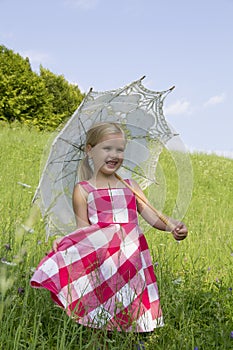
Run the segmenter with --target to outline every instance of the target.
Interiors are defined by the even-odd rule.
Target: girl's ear
[[[86,153],[89,158],[91,158],[91,153],[92,147],[89,143],[86,147]]]

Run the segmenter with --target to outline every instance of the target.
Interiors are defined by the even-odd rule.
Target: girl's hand
[[[188,233],[188,231],[184,223],[180,222],[179,223],[175,225],[175,227],[172,232],[174,238],[178,241],[183,240],[187,237]]]
[[[54,252],[57,252],[57,249],[59,244],[62,240],[64,237],[60,237],[58,238],[53,241],[52,248]]]

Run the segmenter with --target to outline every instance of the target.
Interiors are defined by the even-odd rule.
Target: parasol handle
[[[137,197],[151,209],[164,224],[172,231],[174,230],[175,226],[174,224],[170,222],[168,218],[166,217],[156,209],[146,200],[131,186],[116,173],[115,174],[116,178],[121,181],[124,185],[132,191],[136,196]]]

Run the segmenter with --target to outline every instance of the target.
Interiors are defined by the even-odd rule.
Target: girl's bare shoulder
[[[83,199],[83,195],[86,200],[88,194],[87,192],[82,185],[82,183],[77,183],[74,187],[73,193],[73,197],[77,197],[76,198],[81,196]]]
[[[134,179],[130,179],[130,182],[132,186],[135,190],[141,190],[141,189],[139,185]]]

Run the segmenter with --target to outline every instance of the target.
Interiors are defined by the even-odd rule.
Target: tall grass
[[[169,234],[150,229],[144,225],[155,267],[166,326],[156,330],[146,337],[146,349],[185,350],[233,349],[233,233],[232,199],[233,195],[233,161],[215,156],[195,154],[191,156],[194,181],[192,199],[184,219],[189,229],[189,237],[179,244]],[[95,349],[101,344],[102,348],[115,349],[133,349],[138,335],[117,333],[108,338],[104,331],[94,332],[79,326],[66,316],[64,312],[53,304],[47,291],[29,288],[29,282],[33,269],[50,248],[51,242],[46,243],[42,219],[34,220],[36,213],[31,214],[31,201],[39,179],[41,157],[46,146],[51,137],[50,133],[39,133],[32,129],[0,125],[0,259],[0,345],[3,350],[26,349],[66,350],[77,349]],[[162,208],[167,214],[172,215],[177,193],[177,176],[175,176],[175,166],[169,153],[164,152],[160,158],[160,166],[163,171],[163,176],[166,180],[166,197]],[[160,186],[150,190],[150,197],[159,198]],[[158,183],[162,179],[158,173]]]

